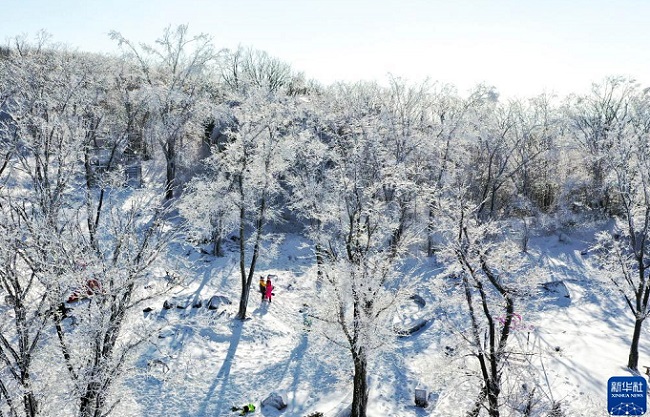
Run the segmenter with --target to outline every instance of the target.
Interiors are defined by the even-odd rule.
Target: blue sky
[[[55,40],[83,50],[110,51],[117,47],[107,34],[115,29],[131,40],[152,43],[166,26],[187,23],[192,33],[204,32],[212,35],[215,46],[233,48],[240,44],[264,50],[321,82],[369,80],[385,81],[389,73],[415,82],[425,78],[454,83],[462,93],[480,81],[493,85],[504,95],[526,97],[546,91],[562,94],[585,91],[591,83],[609,75],[631,76],[650,86],[650,1],[640,0],[386,0],[184,0],[3,0],[0,30],[0,42],[22,33],[32,37],[42,28],[50,33]]]

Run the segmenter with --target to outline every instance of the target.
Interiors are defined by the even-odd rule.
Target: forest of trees
[[[109,56],[69,50],[41,35],[33,42],[18,36],[0,50],[0,306],[0,416],[76,415],[82,417],[108,416],[117,404],[127,370],[122,365],[152,330],[135,328],[129,319],[151,294],[142,290],[147,275],[177,238],[210,245],[213,256],[224,256],[224,241],[237,237],[241,289],[237,319],[246,319],[249,296],[260,254],[276,249],[283,226],[308,238],[328,302],[315,308],[314,316],[327,325],[326,338],[348,352],[354,379],[351,417],[365,417],[368,398],[367,371],[382,340],[395,336],[389,318],[396,301],[413,293],[416,279],[403,273],[404,261],[420,256],[436,257],[460,280],[459,308],[465,314],[469,350],[481,370],[470,415],[501,416],[510,405],[504,395],[510,332],[519,296],[539,282],[524,257],[530,231],[550,221],[566,227],[584,219],[613,219],[616,227],[599,235],[596,260],[630,312],[632,340],[627,367],[637,369],[639,338],[650,309],[649,259],[650,215],[650,92],[632,80],[615,76],[596,82],[589,94],[558,98],[550,95],[504,100],[487,84],[462,93],[453,86],[429,81],[416,85],[394,77],[384,85],[368,83],[321,85],[264,52],[251,49],[218,50],[206,34],[192,35],[187,26],[169,27],[154,45],[138,45],[116,32],[110,35],[122,48],[123,55]],[[103,294],[85,311],[83,331],[67,331],[65,299],[71,288],[88,288],[90,276],[101,285],[86,289]],[[517,279],[525,269],[528,280]]]

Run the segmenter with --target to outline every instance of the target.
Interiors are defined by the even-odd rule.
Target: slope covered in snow
[[[249,319],[244,322],[235,319],[239,294],[238,258],[233,250],[223,258],[215,258],[184,247],[190,278],[179,293],[204,302],[203,307],[162,309],[164,299],[153,301],[153,312],[143,314],[143,319],[160,322],[161,333],[151,338],[146,354],[137,361],[142,372],[128,382],[137,388],[134,406],[144,415],[187,416],[236,416],[231,407],[253,402],[262,416],[305,416],[318,411],[327,416],[343,415],[351,400],[352,363],[343,350],[319,336],[318,327],[309,316],[309,305],[328,301],[320,299],[308,245],[297,236],[287,236],[276,258],[263,263],[255,275],[277,275],[275,297],[270,305],[253,292],[249,301]],[[535,389],[538,397],[560,402],[567,416],[606,416],[607,378],[617,375],[631,375],[625,368],[633,324],[622,298],[597,279],[598,273],[590,264],[588,248],[592,243],[593,231],[560,235],[550,234],[532,239],[529,248],[530,261],[548,269],[549,281],[563,282],[540,290],[521,305],[520,321],[515,329],[508,361],[511,374],[519,369],[531,375],[527,389]],[[368,416],[461,416],[476,395],[475,360],[450,328],[440,296],[426,284],[440,278],[435,264],[426,262],[419,267],[430,274],[423,282],[419,294],[424,302],[405,306],[399,319],[407,327],[419,322],[425,324],[413,334],[399,339],[395,349],[372,360],[370,374],[371,399]],[[288,407],[281,411],[260,405],[273,392],[284,395]],[[431,404],[425,409],[414,407],[414,388],[426,388],[430,393]],[[214,295],[222,295],[233,302],[229,305],[221,302],[215,310],[207,309],[205,301]],[[650,364],[650,352],[642,343],[640,365]],[[539,403],[531,415],[548,415],[549,410]]]

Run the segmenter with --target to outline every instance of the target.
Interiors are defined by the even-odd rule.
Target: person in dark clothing
[[[265,299],[266,297],[266,283],[263,276],[260,276],[259,285],[259,290],[261,294],[261,299],[262,303]]]

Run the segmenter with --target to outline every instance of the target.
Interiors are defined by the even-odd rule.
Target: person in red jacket
[[[273,294],[272,292],[274,288],[271,281],[270,277],[267,277],[267,279],[265,288],[266,294],[265,292],[266,298],[267,298],[269,303],[271,303],[271,299]]]

